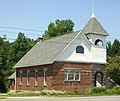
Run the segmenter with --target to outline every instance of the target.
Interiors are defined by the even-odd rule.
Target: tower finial
[[[95,15],[95,1],[93,0],[92,5],[92,13],[91,18],[93,17],[97,17]]]

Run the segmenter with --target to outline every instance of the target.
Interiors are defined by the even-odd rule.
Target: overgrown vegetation
[[[91,89],[87,90],[89,89],[77,90],[79,89],[72,89],[65,91],[61,91],[49,90],[35,91],[29,91],[15,92],[10,92],[9,91],[8,96],[70,96],[74,95],[79,96],[91,96],[95,95],[93,96],[97,95],[95,96],[106,95],[120,95],[120,86],[116,86],[110,89],[103,87],[95,87]]]
[[[8,94],[6,95],[11,96],[58,96],[62,95],[60,96],[65,95],[65,92],[61,91],[49,90],[43,90],[41,91],[28,91],[14,92],[15,91],[8,92]]]

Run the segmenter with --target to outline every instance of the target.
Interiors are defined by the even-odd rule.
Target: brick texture
[[[49,89],[49,90],[53,89],[60,90],[77,89],[91,88],[94,84],[94,76],[97,71],[101,71],[104,75],[104,65],[100,64],[77,63],[67,62],[54,62],[53,64],[37,66],[29,67],[25,67],[17,68],[16,70],[17,74],[16,83],[16,89],[19,90],[32,90],[32,91],[41,89],[42,86],[43,88],[44,76],[44,69],[47,68],[47,74],[46,81],[47,87],[46,85],[45,89]],[[80,81],[64,81],[64,69],[66,69],[67,68],[77,68],[81,70]],[[29,85],[27,85],[27,71],[30,71],[29,76]],[[35,72],[37,69],[37,85],[35,85]],[[22,69],[22,77],[20,77],[20,72]],[[21,80],[22,85],[20,85],[20,78],[22,78]]]

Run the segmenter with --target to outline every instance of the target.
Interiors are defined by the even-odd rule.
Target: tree
[[[116,56],[120,56],[120,44],[119,40],[115,39],[112,45],[111,42],[108,42],[107,45],[107,55],[111,57]]]
[[[25,33],[18,33],[18,36],[16,40],[12,43],[11,44],[12,49],[11,50],[11,61],[13,64],[14,66],[28,51],[35,45],[35,41],[26,37],[24,34]]]
[[[54,24],[52,21],[48,26],[48,30],[45,30],[45,32],[43,36],[44,39],[48,39],[54,37],[66,34],[73,32],[73,30],[74,24],[72,20],[68,19],[64,20],[56,20]]]
[[[12,70],[11,66],[10,65],[10,50],[9,52],[10,48],[10,43],[9,42],[4,40],[1,38],[0,39],[0,92],[7,92],[7,79],[10,74],[11,74]]]
[[[114,57],[108,57],[108,63],[106,68],[107,76],[108,76],[113,80],[114,80],[116,84],[120,85],[120,56],[116,56]]]
[[[5,38],[1,38],[0,36],[0,92],[5,93],[3,92],[7,92],[8,82],[8,78],[14,71],[14,69],[12,68],[26,53],[34,46],[35,42],[35,41],[26,37],[25,37],[24,33],[19,33],[17,38],[14,42],[10,43],[9,41],[5,41]]]
[[[107,60],[108,64],[106,66],[106,70],[107,76],[108,76],[115,81],[115,83],[120,85],[120,44],[119,40],[115,39],[113,43],[113,44],[110,42],[107,43]]]

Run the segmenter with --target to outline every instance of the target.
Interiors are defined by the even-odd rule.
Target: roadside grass
[[[0,99],[6,99],[6,97],[0,97]]]
[[[21,97],[28,96],[64,96],[65,92],[66,91],[62,91],[48,90],[43,90],[41,91],[27,91],[13,92],[15,91],[9,92],[8,91],[7,96],[11,96],[11,97],[15,96],[18,97],[16,96],[20,97],[23,96]]]
[[[6,99],[7,94],[3,93],[4,94],[0,93],[0,99]]]
[[[103,87],[95,87],[91,89],[86,89],[80,90],[76,89],[72,89],[65,91],[48,90],[32,91],[20,91],[16,92],[14,91],[10,91],[6,94],[0,94],[0,99],[7,97],[24,97],[29,96],[27,97],[32,96],[36,96],[45,97],[43,96],[48,97],[75,97],[90,96],[100,96],[115,95],[120,95],[120,86],[116,86],[112,88],[111,89]]]
[[[100,96],[113,95],[120,95],[120,86],[116,86],[114,87],[110,89],[111,88],[99,87],[95,87],[91,89],[87,90],[89,89],[84,89],[80,91],[80,90],[75,89],[67,91],[67,95],[77,95],[90,96]]]

